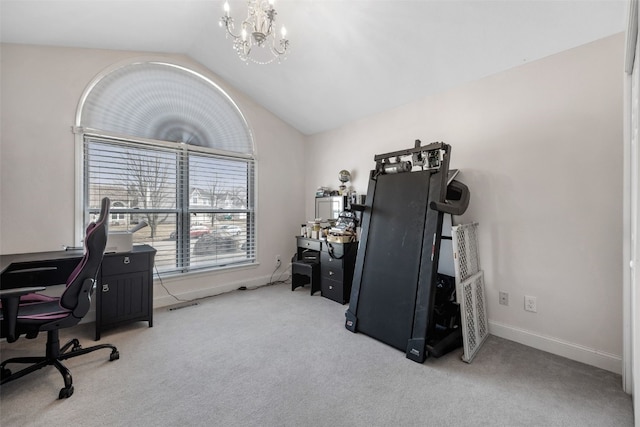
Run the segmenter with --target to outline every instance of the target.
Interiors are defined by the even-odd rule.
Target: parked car
[[[209,227],[200,225],[195,225],[190,227],[190,237],[193,238],[198,238],[204,235],[212,233]],[[176,239],[177,235],[177,231],[173,231],[170,235],[171,240],[172,239]]]
[[[210,234],[204,235],[195,242],[194,249],[194,256],[207,256],[216,255],[219,253],[228,253],[238,251],[238,246],[237,237],[232,236],[228,233],[217,233],[215,232]]]
[[[233,235],[238,235],[242,233],[242,228],[236,225],[223,225],[220,227],[220,231],[223,232],[229,233]]]

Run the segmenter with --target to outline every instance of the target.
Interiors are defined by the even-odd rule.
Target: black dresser
[[[103,330],[136,321],[148,321],[149,327],[153,327],[153,267],[156,250],[148,245],[135,245],[131,252],[106,254],[103,259],[96,290],[96,310],[95,339],[99,340]]]
[[[347,243],[331,243],[324,240],[313,239],[297,236],[297,258],[302,259],[309,258],[310,255],[318,260],[320,268],[320,285],[321,295],[327,298],[342,304],[349,302],[350,295],[358,244],[357,242]]]

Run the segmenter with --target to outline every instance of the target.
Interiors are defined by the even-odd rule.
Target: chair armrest
[[[34,287],[13,288],[0,290],[0,298],[20,297],[27,294],[41,291],[47,288],[43,286],[32,286]]]
[[[31,293],[44,290],[45,286],[39,286],[35,287],[13,288],[0,290],[0,299],[2,303],[3,332],[9,343],[16,341],[17,337],[15,332],[19,305],[21,296]]]

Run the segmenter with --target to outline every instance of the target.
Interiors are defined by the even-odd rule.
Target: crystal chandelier
[[[233,37],[233,46],[242,61],[250,61],[261,64],[266,64],[280,59],[286,55],[290,42],[285,38],[286,30],[284,26],[281,27],[281,38],[276,37],[274,29],[274,22],[277,14],[273,6],[274,0],[249,0],[247,18],[242,22],[240,34],[234,34],[234,20],[229,15],[229,3],[225,0],[224,7],[224,15],[220,21],[220,27],[224,26],[226,30],[226,35]]]

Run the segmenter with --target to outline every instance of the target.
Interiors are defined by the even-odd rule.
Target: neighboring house
[[[144,207],[139,198],[135,193],[131,194],[124,185],[109,185],[101,184],[98,191],[91,191],[90,194],[97,195],[94,200],[90,200],[90,206],[99,206],[100,199],[106,196],[111,199],[111,225],[119,226],[126,229],[132,224],[137,224],[139,220],[139,215],[135,214],[127,214],[123,212],[118,212],[117,209],[134,209]],[[194,187],[190,189],[190,204],[192,208],[208,210],[214,208],[228,210],[245,209],[246,205],[245,201],[235,195],[233,191],[221,191],[214,194],[201,188]],[[191,218],[192,225],[212,225],[212,214],[208,213],[199,213]],[[229,220],[233,218],[230,212],[229,214],[217,214],[216,220]],[[166,207],[171,208],[175,208],[175,200],[171,205]]]

